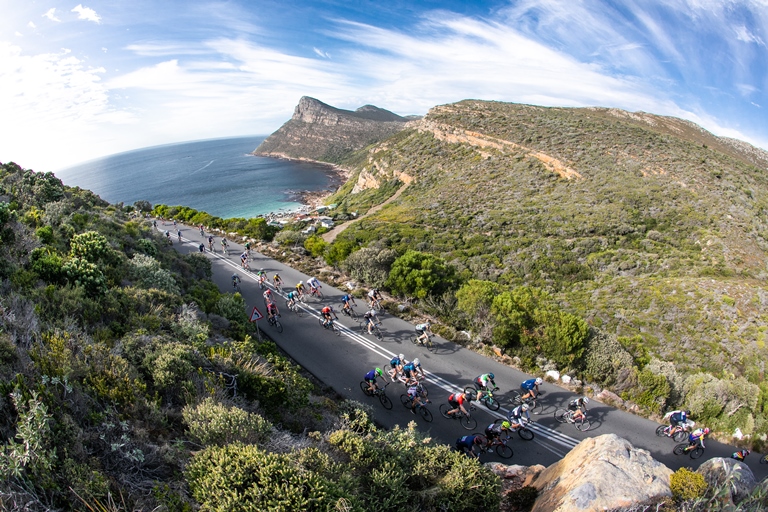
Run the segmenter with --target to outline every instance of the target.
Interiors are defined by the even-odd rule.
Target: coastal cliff
[[[291,119],[269,137],[254,151],[254,155],[317,161],[331,163],[339,163],[342,158],[352,152],[381,141],[404,129],[411,118],[403,117],[386,110],[370,105],[363,106],[354,111],[335,108],[313,98],[305,96],[301,98]]]

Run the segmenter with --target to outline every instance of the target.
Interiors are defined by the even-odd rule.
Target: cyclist
[[[480,447],[487,444],[487,441],[485,437],[481,435],[471,435],[467,436],[464,436],[458,439],[455,444],[456,449],[461,452],[479,459],[479,452],[475,452],[475,447]]]
[[[378,385],[376,383],[376,378],[383,376],[383,371],[378,367],[366,373],[364,379],[367,384],[368,382],[369,390],[372,394],[378,389]]]
[[[245,269],[247,265],[248,257],[248,256],[247,252],[244,251],[240,256],[241,263],[241,267]]]
[[[382,297],[378,289],[377,288],[373,288],[367,294],[369,305],[373,310],[374,306],[374,301],[378,300],[380,301]]]
[[[403,363],[402,370],[405,376],[407,382],[417,382],[416,374],[419,374],[420,378],[424,379],[424,373],[422,368],[420,362],[419,358],[414,358],[414,361]]]
[[[507,417],[510,423],[512,428],[518,428],[522,426],[523,422],[523,414],[525,414],[527,420],[530,421],[530,415],[528,411],[529,407],[527,403],[522,403],[508,412]]]
[[[589,398],[585,396],[579,397],[570,401],[568,405],[568,410],[572,412],[572,418],[577,421],[586,419],[585,413],[587,409],[586,405],[589,403]]]
[[[173,226],[175,230],[177,226],[177,224],[176,220],[173,220]]]
[[[432,335],[431,330],[431,321],[427,319],[426,323],[418,324],[415,328],[419,335],[416,340],[422,345],[427,342],[430,335]]]
[[[377,313],[374,309],[370,309],[372,310],[367,311],[363,316],[365,322],[366,322],[368,334],[372,334],[372,329],[374,324],[378,324],[382,323],[377,319]]]
[[[263,296],[264,300],[266,304],[272,303],[273,302],[273,298],[272,291],[268,288],[264,291]]]
[[[351,310],[352,305],[356,306],[356,304],[354,300],[354,297],[349,294],[345,294],[341,299],[341,300],[344,304],[342,309],[348,311],[346,312],[350,312]]]
[[[492,373],[487,373],[479,376],[474,379],[473,383],[477,391],[477,395],[475,399],[479,401],[483,394],[484,390],[490,391],[494,391],[498,389],[495,384],[494,377],[496,376]],[[493,389],[491,389],[489,383],[493,385]]]
[[[291,290],[286,296],[287,300],[287,304],[289,308],[294,306],[295,305],[297,300],[298,300],[298,292]]]
[[[739,461],[743,462],[746,456],[747,456],[751,453],[749,449],[744,449],[733,453],[731,457],[732,458]]]
[[[669,413],[665,414],[664,418],[669,420],[670,424],[669,431],[670,436],[674,435],[679,429],[684,429],[691,411],[683,410],[676,410]]]
[[[202,224],[201,223],[198,227],[200,232],[200,235],[203,236],[204,236],[204,228]]]
[[[330,323],[331,323],[333,319],[338,319],[332,307],[330,306],[325,306],[321,311],[322,316],[324,319],[323,326],[328,327]]]
[[[281,277],[280,277],[278,273],[275,273],[273,277],[273,283],[276,287],[281,286],[283,282]]]
[[[155,220],[153,220],[153,226],[156,230],[157,226],[157,221]]]
[[[703,449],[705,448],[704,441],[705,436],[710,433],[710,428],[700,428],[695,430],[689,434],[689,446],[684,450],[687,451],[693,449],[697,446],[699,446]]]
[[[317,292],[321,287],[319,280],[315,277],[310,277],[312,278],[308,279],[307,284],[310,288],[310,294],[317,293]]]
[[[500,437],[502,433],[505,433],[509,438],[509,434],[511,425],[509,421],[505,420],[500,423],[493,423],[486,427],[484,432],[486,437],[488,441],[488,445],[492,444],[494,440]]]
[[[181,230],[178,230],[177,233],[178,241],[181,242],[182,242],[182,239]]]
[[[533,379],[529,379],[525,381],[521,385],[521,390],[523,391],[523,395],[521,397],[522,400],[526,400],[528,398],[535,398],[539,393],[539,387],[543,382],[543,378],[537,378]]]
[[[204,253],[205,251],[205,247],[204,243],[200,243],[198,248],[200,253]]]
[[[214,238],[213,236],[209,236],[208,239],[208,247],[209,251],[213,251]]]
[[[280,314],[278,309],[275,303],[273,302],[268,302],[267,305],[266,310],[268,315],[268,319],[272,320],[275,316],[280,317]]]
[[[242,281],[241,280],[239,276],[235,273],[233,273],[233,274],[231,277],[233,289],[236,289],[238,284]]]
[[[262,267],[256,274],[257,277],[260,285],[264,286],[263,285],[267,278],[267,274]]]
[[[411,400],[410,403],[410,408],[412,413],[415,414],[416,410],[419,405],[423,405],[422,401],[422,397],[424,394],[424,390],[422,385],[418,383],[414,383],[408,388],[407,393]],[[425,401],[429,402],[428,400]]]
[[[448,403],[453,409],[447,412],[448,416],[456,414],[459,410],[464,413],[467,417],[471,416],[468,410],[464,405],[465,403],[469,404],[473,397],[462,392],[458,392],[456,393],[452,393],[448,398]]]
[[[391,368],[388,373],[392,381],[396,380],[397,374],[402,371],[403,365],[407,363],[403,354],[399,354],[390,360],[390,366]]]
[[[303,282],[304,281],[299,281],[295,288],[298,293],[299,297],[300,297],[304,294],[305,288]]]
[[[250,241],[247,241],[244,246],[246,251],[245,251],[249,257],[250,256],[251,246],[251,245]]]
[[[226,238],[222,238],[221,242],[220,242],[222,249],[222,251],[226,254],[227,252],[228,242]]]

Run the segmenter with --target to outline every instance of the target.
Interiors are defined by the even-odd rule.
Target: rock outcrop
[[[292,119],[271,135],[253,152],[257,155],[336,163],[349,153],[385,139],[402,130],[410,119],[371,105],[366,105],[354,111],[339,109],[309,97],[302,97],[295,109]]]
[[[629,442],[613,434],[609,434],[583,440],[561,460],[542,471],[532,484],[541,492],[533,508],[534,512],[598,511],[623,508],[657,498],[671,496],[669,483],[672,471],[651,457],[648,451],[634,448]]]
[[[727,482],[730,493],[730,499],[733,504],[737,504],[744,499],[749,496],[752,491],[757,484],[757,480],[749,467],[744,463],[733,459],[716,457],[706,461],[695,471],[703,476],[710,487],[717,487],[721,486]]]

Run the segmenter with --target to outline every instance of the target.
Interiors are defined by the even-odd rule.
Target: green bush
[[[39,228],[35,231],[36,236],[45,244],[50,244],[53,242],[54,238],[53,230],[51,226],[46,225]]]
[[[63,282],[65,278],[65,273],[63,269],[64,262],[62,258],[56,253],[44,248],[35,248],[30,255],[31,270],[48,283],[59,284]]]
[[[531,510],[538,496],[538,490],[532,486],[526,486],[515,490],[506,494],[505,499],[506,504],[513,508],[513,510],[522,512]]]
[[[593,328],[587,343],[584,367],[585,378],[606,386],[614,385],[620,370],[633,367],[633,358],[623,347],[619,342],[616,337],[598,329]]]
[[[142,253],[149,256],[153,257],[157,257],[158,253],[158,249],[156,243],[151,240],[147,239],[139,239],[136,243],[137,249]]]
[[[438,295],[448,290],[455,283],[455,269],[440,258],[431,254],[410,250],[393,262],[388,280],[386,285],[396,294],[409,297],[424,298],[429,295]]]
[[[78,257],[74,257],[62,265],[62,270],[71,284],[81,287],[91,296],[103,294],[106,290],[106,278],[99,268],[94,264],[84,259]]]
[[[267,440],[272,429],[272,425],[257,414],[248,412],[236,406],[228,406],[216,402],[213,398],[209,397],[202,402],[195,406],[188,405],[182,410],[182,415],[190,436],[199,443],[206,445],[214,445],[221,446],[236,442],[247,444],[263,444]]]
[[[156,289],[175,294],[179,293],[179,288],[171,272],[161,267],[161,263],[151,256],[143,254],[136,254],[129,262],[130,269],[129,276],[136,281],[139,286],[146,289]]]
[[[91,231],[73,236],[70,242],[71,256],[83,259],[91,263],[108,262],[114,258],[114,251],[105,237],[97,232]]]
[[[687,468],[681,468],[670,476],[670,488],[672,493],[675,498],[682,501],[695,499],[703,496],[707,489],[707,485],[705,479],[701,474],[694,472]]]
[[[314,235],[309,237],[305,240],[303,245],[305,249],[309,252],[312,257],[318,257],[322,255],[326,249],[328,243],[323,240],[320,236]]]
[[[388,278],[390,269],[397,256],[396,252],[390,249],[381,249],[380,248],[363,248],[350,254],[343,263],[342,268],[353,278],[374,287],[384,287]]]
[[[243,298],[238,292],[234,294],[222,294],[219,298],[214,309],[215,312],[233,322],[245,323],[248,319],[245,309],[245,302]]]

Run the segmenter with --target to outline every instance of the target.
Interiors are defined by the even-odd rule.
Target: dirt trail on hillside
[[[386,205],[398,198],[404,190],[408,187],[409,183],[404,183],[389,199],[378,205],[373,207],[364,215],[351,221],[345,222],[345,223],[335,227],[333,229],[322,235],[323,240],[329,243],[333,242],[337,236],[352,224],[378,211]]]

